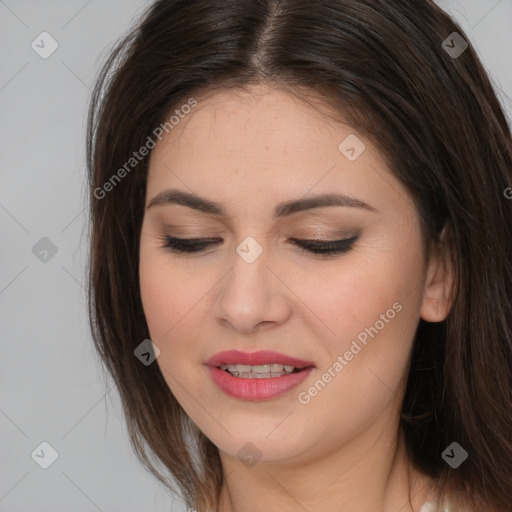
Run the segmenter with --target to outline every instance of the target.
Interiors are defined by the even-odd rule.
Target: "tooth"
[[[236,371],[241,372],[250,372],[252,367],[249,365],[237,364],[236,367]]]
[[[237,375],[237,372],[233,372],[232,376],[236,376],[240,378],[250,379],[273,378],[280,377],[291,374],[288,372],[282,371],[284,372],[268,372],[264,373],[246,372],[241,372]]]
[[[279,364],[271,364],[271,372],[282,372],[284,367],[283,365]]]
[[[262,365],[258,365],[252,366],[252,371],[256,373],[269,373],[271,369],[270,366],[272,365],[268,364],[264,364]]]
[[[236,365],[230,364],[229,365],[228,363],[227,368],[229,372],[233,372],[237,371]]]
[[[228,369],[228,365],[224,364],[225,365],[221,365],[220,367],[223,371],[224,370]]]
[[[294,368],[294,366],[288,365],[284,365],[284,370],[289,371],[287,372],[292,372]]]

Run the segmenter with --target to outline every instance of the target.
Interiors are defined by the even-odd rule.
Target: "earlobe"
[[[423,320],[430,322],[439,322],[445,320],[449,313],[453,303],[454,263],[452,257],[452,239],[450,229],[445,226],[440,235],[438,243],[434,247],[430,259],[427,270],[420,315]]]

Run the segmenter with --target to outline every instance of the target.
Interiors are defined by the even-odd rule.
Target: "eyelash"
[[[358,236],[351,238],[331,241],[291,239],[294,244],[299,246],[301,252],[307,251],[313,254],[321,256],[327,256],[345,253],[349,251],[357,240]],[[208,246],[214,244],[219,243],[219,239],[211,238],[192,238],[188,239],[171,237],[166,235],[160,238],[165,242],[162,247],[176,253],[198,253],[204,250]]]

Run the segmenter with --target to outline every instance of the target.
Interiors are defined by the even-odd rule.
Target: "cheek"
[[[400,295],[400,286],[392,277],[393,273],[386,260],[382,259],[378,262],[355,262],[349,265],[340,265],[320,273],[311,274],[306,280],[297,281],[295,289],[306,307],[310,308],[317,316],[316,322],[320,321],[324,324],[326,338],[334,340],[357,334],[356,330],[373,323],[379,318],[379,314],[388,310]]]
[[[313,301],[309,305],[322,320],[315,323],[319,329],[311,333],[312,343],[317,345],[320,363],[314,379],[297,389],[295,394],[300,410],[308,417],[314,416],[318,419],[311,428],[311,436],[315,428],[321,430],[326,444],[337,442],[340,435],[348,438],[376,423],[381,416],[399,405],[395,401],[401,390],[408,372],[408,363],[418,319],[419,304],[416,304],[405,279],[401,283],[393,279],[393,273],[386,265],[361,270],[357,272],[338,273],[336,279],[331,279],[329,287],[318,288]],[[324,328],[325,323],[330,329]]]
[[[340,355],[345,356],[346,364],[341,372],[350,375],[350,386],[355,381],[368,388],[375,379],[368,368],[397,385],[400,377],[407,368],[408,359],[418,321],[421,302],[420,287],[416,286],[421,280],[420,260],[414,251],[397,245],[388,251],[380,251],[372,256],[363,257],[340,263],[336,268],[326,266],[325,271],[314,274],[307,281],[297,282],[295,289],[309,310],[315,312],[314,322],[317,327],[310,333],[315,343],[321,342],[320,360],[324,370],[332,366]]]
[[[161,258],[151,254],[141,255],[139,274],[142,304],[151,340],[159,348],[160,353],[156,361],[170,389],[179,402],[187,401],[187,394],[183,395],[181,383],[187,375],[188,388],[193,380],[193,372],[183,372],[184,363],[192,359],[190,351],[194,346],[187,338],[187,332],[191,333],[194,329],[186,322],[191,318],[186,314],[199,299],[187,294],[188,287],[186,279],[180,279],[178,273],[172,271]]]
[[[188,381],[193,380],[197,370],[197,364],[201,359],[201,346],[198,342],[207,316],[207,301],[208,293],[217,281],[210,277],[210,273],[189,272],[185,266],[172,265],[170,257],[153,249],[141,250],[139,274],[142,304],[151,339],[161,351],[157,361],[173,392],[179,392],[173,384],[172,379],[169,381],[170,374],[177,377],[182,381],[185,376]]]
[[[139,273],[142,305],[152,339],[157,345],[162,344],[171,336],[175,326],[186,313],[187,305],[187,288],[185,280],[180,282],[179,277],[166,263],[164,258],[148,251],[141,251]]]

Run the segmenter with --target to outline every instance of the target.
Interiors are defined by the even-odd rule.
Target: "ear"
[[[434,244],[427,268],[427,272],[420,313],[422,319],[429,322],[439,322],[444,320],[449,314],[453,301],[454,266],[453,257],[453,239],[450,225],[445,225],[439,236],[438,241]]]

